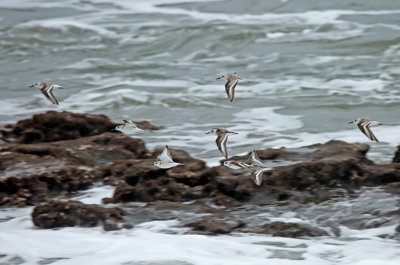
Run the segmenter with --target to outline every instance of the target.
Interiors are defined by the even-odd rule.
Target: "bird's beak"
[[[221,79],[221,77],[217,77],[216,80]]]
[[[350,122],[347,123],[349,124],[354,123],[354,121],[350,121]]]
[[[204,133],[206,134],[210,134],[212,132],[206,132],[208,133]]]
[[[28,86],[30,87],[34,87],[34,85],[30,85],[32,86]]]

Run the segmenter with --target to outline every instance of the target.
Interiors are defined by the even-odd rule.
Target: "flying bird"
[[[262,176],[264,172],[273,170],[273,169],[264,165],[258,157],[258,156],[255,150],[253,150],[250,155],[250,164],[252,168],[252,179],[255,183],[257,186],[261,185],[262,181]]]
[[[236,73],[231,74],[223,75],[222,75],[217,78],[217,79],[221,79],[225,78],[226,79],[225,88],[226,93],[228,97],[231,102],[233,101],[234,97],[235,88],[239,82],[245,81],[247,81],[242,78]]]
[[[374,141],[379,142],[379,141],[373,133],[370,128],[372,126],[377,126],[382,124],[382,123],[375,121],[370,120],[362,118],[358,118],[353,121],[349,122],[349,124],[351,123],[355,123],[364,135],[365,135],[372,141]]]
[[[35,87],[39,88],[43,95],[52,103],[58,105],[58,101],[57,100],[52,93],[52,90],[55,88],[62,88],[64,87],[54,84],[42,82],[39,82],[35,84],[30,86],[31,87]]]
[[[227,149],[226,144],[228,136],[228,135],[233,134],[238,134],[238,133],[230,131],[225,128],[213,128],[211,131],[206,133],[206,134],[210,134],[217,135],[216,142],[218,148],[227,160],[228,158]]]
[[[144,130],[139,128],[138,125],[138,124],[131,120],[123,120],[123,124],[117,126],[113,129],[122,132],[126,134],[133,134],[141,132],[145,131]]]
[[[264,165],[258,157],[256,152],[257,151],[253,150],[250,155],[250,164],[247,164],[243,162],[235,160],[228,160],[224,162],[224,165],[232,169],[244,169],[252,172],[252,176],[251,174],[252,179],[256,185],[260,186],[262,182],[262,176],[264,172],[273,170],[273,169]]]
[[[160,155],[158,155],[156,161],[152,164],[160,168],[165,169],[171,168],[177,166],[182,165],[184,164],[174,162],[172,158],[169,149],[167,144],[164,149]]]

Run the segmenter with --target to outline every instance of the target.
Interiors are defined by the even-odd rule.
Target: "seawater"
[[[209,165],[219,164],[221,157],[211,136],[204,134],[213,127],[225,127],[240,133],[229,138],[228,149],[230,155],[243,154],[253,149],[295,147],[324,142],[334,139],[350,142],[363,142],[371,145],[370,158],[379,163],[390,161],[398,144],[400,96],[400,2],[396,0],[368,1],[324,1],[298,0],[294,1],[262,0],[247,1],[107,0],[76,1],[2,0],[0,4],[0,126],[49,110],[97,113],[106,114],[116,122],[126,119],[147,120],[166,129],[141,135],[149,149],[167,144],[173,148],[184,149],[197,158],[206,160]],[[399,253],[395,247],[398,242],[378,237],[383,231],[372,229],[357,231],[343,227],[350,237],[305,240],[279,239],[249,235],[210,237],[159,233],[174,226],[174,222],[159,222],[144,225],[131,231],[105,233],[98,229],[72,228],[46,231],[34,229],[29,219],[29,209],[3,211],[1,215],[11,219],[1,223],[0,252],[10,264],[13,253],[29,264],[55,258],[54,264],[90,263],[94,261],[98,264],[251,264],[287,264],[287,256],[293,264],[399,264]],[[381,121],[384,125],[373,129],[381,143],[372,143],[348,122],[358,116]],[[221,73],[237,72],[250,82],[237,85],[234,102],[229,102],[225,94],[224,81],[214,79]],[[63,85],[66,89],[54,91],[61,105],[53,106],[37,90],[27,87],[40,80]],[[383,227],[394,234],[394,226]],[[168,249],[163,242],[174,242]],[[358,206],[362,201],[353,201]],[[74,238],[82,240],[80,245]]]

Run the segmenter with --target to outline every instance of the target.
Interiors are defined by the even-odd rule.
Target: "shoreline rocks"
[[[119,229],[118,221],[105,218],[108,208],[87,206],[80,203],[69,202],[71,209],[78,214],[92,211],[88,215],[94,217],[87,220],[68,212],[66,219],[57,219],[61,213],[65,215],[65,202],[54,201],[53,198],[63,196],[67,198],[77,191],[88,188],[93,182],[116,186],[112,198],[103,198],[103,203],[112,203],[143,202],[149,205],[174,205],[173,208],[210,214],[206,221],[200,217],[186,220],[182,226],[191,228],[193,233],[207,234],[211,235],[236,231],[258,232],[284,236],[275,231],[286,230],[291,237],[304,236],[324,236],[324,231],[292,224],[273,223],[257,228],[240,221],[234,213],[244,207],[297,203],[303,204],[318,203],[332,199],[363,186],[383,186],[393,194],[400,194],[400,166],[397,162],[397,152],[393,163],[385,165],[377,165],[365,157],[370,147],[365,144],[351,144],[340,141],[333,140],[323,144],[317,144],[298,148],[257,150],[258,157],[268,166],[273,166],[274,170],[263,175],[263,182],[261,186],[254,185],[248,172],[232,170],[223,166],[207,167],[204,161],[193,158],[185,151],[171,149],[171,153],[175,160],[185,165],[167,170],[154,167],[152,163],[161,150],[148,151],[142,140],[109,131],[117,125],[103,115],[97,115],[50,111],[18,122],[14,125],[9,125],[10,130],[1,130],[3,140],[0,144],[0,205],[36,205],[33,216],[35,225],[42,227],[53,227],[71,225],[91,226],[92,222],[97,224],[102,223],[107,230]],[[202,204],[204,200],[225,210],[216,211]],[[237,156],[232,158],[246,162],[249,156]],[[159,129],[159,127],[143,122],[148,128]],[[193,201],[200,203],[192,206],[184,206]],[[147,216],[146,221],[154,220],[155,216]],[[155,213],[160,212],[159,208],[154,208]]]
[[[90,204],[84,204],[78,201],[68,201],[64,202],[60,201],[50,200],[51,201],[40,203],[35,207],[32,213],[32,220],[35,225],[40,228],[44,228],[69,227],[73,226],[92,227],[102,224],[106,231],[115,230],[119,229],[117,223],[123,221],[123,210],[117,207],[109,208],[105,208],[98,205]]]

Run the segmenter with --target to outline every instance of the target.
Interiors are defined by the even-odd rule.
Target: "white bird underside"
[[[114,129],[124,133],[125,134],[134,134],[139,133],[145,131],[142,129],[138,128],[137,124],[131,120],[123,120],[124,124],[120,125]]]
[[[174,162],[171,156],[168,146],[166,146],[160,155],[158,155],[156,160],[154,163],[154,165],[160,168],[166,169],[174,167],[183,164]]]

